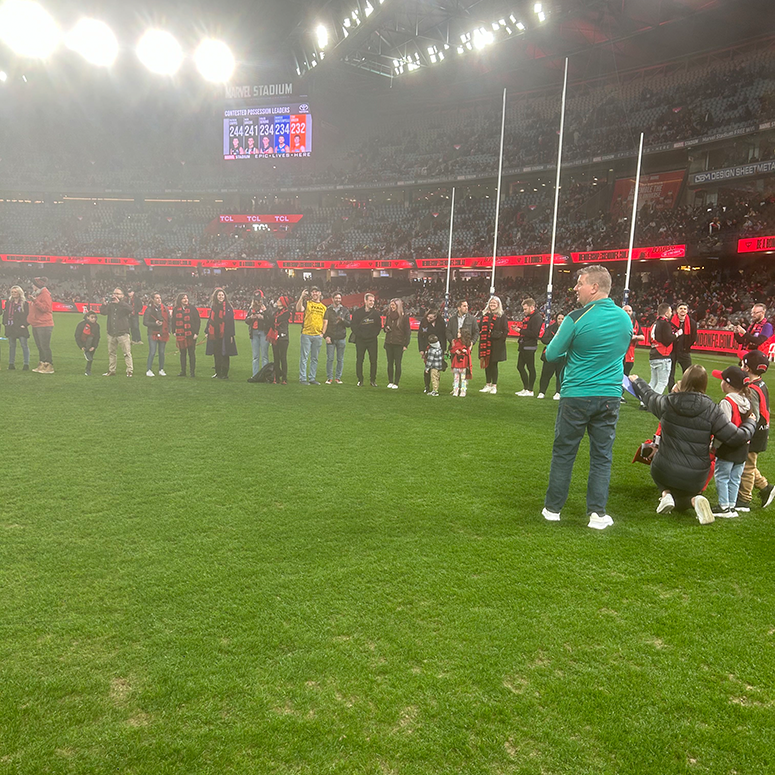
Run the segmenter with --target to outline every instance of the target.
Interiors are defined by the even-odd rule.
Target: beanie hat
[[[39,276],[41,277],[36,277],[32,279],[33,284],[38,288],[42,288],[46,287],[48,283],[48,279],[44,276]]]

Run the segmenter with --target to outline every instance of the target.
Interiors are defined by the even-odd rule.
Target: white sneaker
[[[711,508],[710,503],[706,497],[699,495],[694,498],[694,507],[698,520],[702,524],[708,524],[713,523],[715,519]]]
[[[387,386],[388,389],[392,389],[393,387],[393,383],[389,383]]]
[[[656,514],[667,514],[672,512],[675,507],[675,502],[673,497],[670,493],[666,493],[666,494],[662,496],[656,509]]]
[[[492,385],[489,392],[494,395],[497,394],[497,385]]]
[[[520,391],[516,391],[515,394],[517,396],[525,396],[527,392],[524,388],[523,390]]]
[[[545,506],[542,510],[542,514],[544,518],[548,521],[560,521],[560,513],[550,512]]]
[[[492,386],[488,384],[478,391],[481,393],[490,393],[492,388]]]
[[[527,397],[532,397],[534,396],[534,392],[531,390],[527,390],[523,393]]]
[[[561,397],[560,394],[561,393],[555,393],[552,400],[559,401]]]
[[[166,372],[162,369],[161,368],[158,374],[160,376],[167,376]]]
[[[545,394],[543,393],[539,393],[537,396],[538,399],[543,399],[545,398]]]
[[[154,377],[155,375],[153,371],[152,370],[148,370],[146,373],[146,376],[150,377]]]
[[[603,530],[609,526],[613,526],[613,519],[608,515],[599,516],[598,514],[593,512],[590,516],[588,527],[599,530]]]
[[[395,384],[392,385],[392,389],[397,389],[399,388],[398,384],[393,383]]]

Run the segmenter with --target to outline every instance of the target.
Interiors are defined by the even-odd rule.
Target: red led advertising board
[[[686,245],[671,245],[669,246],[660,246],[633,248],[632,260],[653,260],[665,258],[681,258],[686,256]],[[582,252],[573,252],[571,256],[574,263],[600,263],[618,261],[626,261],[628,256],[628,248],[623,249]]]
[[[529,254],[516,256],[496,256],[496,266],[512,266],[545,265],[550,264],[550,254]],[[492,267],[492,257],[462,257],[450,259],[452,268],[486,269]],[[436,258],[434,259],[416,259],[417,269],[447,269],[448,258]],[[554,264],[562,264],[567,263],[567,257],[555,253]]]
[[[775,250],[775,235],[771,236],[763,236],[740,239],[738,243],[738,253],[748,253]]]

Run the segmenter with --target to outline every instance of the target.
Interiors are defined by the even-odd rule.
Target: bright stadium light
[[[521,31],[525,31],[526,28],[524,24],[520,21],[516,24],[517,29]]]
[[[374,9],[372,5],[371,4],[367,2],[367,3],[364,9],[365,16],[368,17],[372,14]]]
[[[199,46],[195,54],[195,63],[201,75],[208,81],[222,84],[230,79],[235,67],[234,57],[226,44],[221,41],[206,38]]]
[[[6,82],[8,77],[6,72],[4,71],[0,71],[0,82]]]
[[[152,72],[163,75],[172,75],[177,72],[182,62],[183,56],[181,46],[170,33],[159,30],[149,30],[142,37],[137,48],[137,54],[142,63]]]
[[[118,53],[118,42],[110,28],[103,22],[92,19],[82,19],[70,33],[65,37],[65,44],[92,64],[99,66],[109,66],[113,64]]]
[[[537,15],[538,14],[542,12],[542,3],[537,1],[534,5],[534,11]]]
[[[328,43],[328,35],[327,28],[321,23],[316,29],[317,42],[320,49],[325,49]]]
[[[61,33],[54,19],[39,5],[31,0],[7,0],[0,8],[0,40],[4,41],[17,55],[33,58],[44,59],[51,55],[60,42]]]
[[[538,11],[537,15],[539,22],[543,23],[546,19],[546,14],[542,11]]]

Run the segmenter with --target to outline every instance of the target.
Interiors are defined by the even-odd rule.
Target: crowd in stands
[[[52,186],[82,187],[113,191],[226,190],[271,190],[286,187],[380,184],[412,180],[448,180],[463,176],[493,176],[497,170],[500,132],[500,100],[409,111],[393,110],[388,116],[376,111],[366,138],[359,142],[350,131],[333,133],[338,138],[348,136],[346,145],[332,138],[330,148],[320,148],[312,166],[262,165],[258,174],[254,164],[214,164],[209,133],[195,132],[187,115],[180,126],[169,123],[169,116],[143,126],[153,137],[141,133],[121,140],[122,154],[115,154],[111,127],[111,142],[83,142],[84,126],[59,119],[50,143],[42,132],[29,133],[10,122],[0,129],[0,143],[9,150],[0,161],[0,171],[7,187],[38,188]],[[564,158],[568,164],[604,154],[635,153],[640,130],[645,132],[647,148],[706,136],[718,131],[756,131],[758,122],[775,117],[775,47],[763,47],[756,51],[710,62],[688,62],[686,68],[665,74],[645,73],[624,83],[572,84],[567,105]],[[555,163],[560,104],[556,89],[546,93],[512,96],[508,106],[504,169]],[[773,152],[770,146],[757,153],[741,145],[735,161],[748,161]],[[39,147],[68,147],[68,154],[39,154]],[[88,136],[100,127],[90,122]]]
[[[302,220],[285,232],[255,231],[250,225],[210,232],[208,226],[218,214],[211,206],[188,206],[174,209],[129,203],[0,204],[0,245],[2,252],[25,255],[98,256],[144,258],[299,260],[416,259],[443,257],[448,253],[450,201],[443,195],[408,203],[343,203],[337,207],[301,208]],[[639,209],[635,246],[687,244],[688,255],[713,254],[732,248],[739,237],[775,230],[775,189],[760,193],[729,188],[719,190],[717,203],[692,206],[654,200]],[[573,251],[606,250],[628,246],[631,213],[612,204],[612,186],[587,177],[569,175],[561,190],[556,251],[566,255]],[[550,252],[553,209],[552,185],[536,182],[519,184],[502,200],[499,223],[498,256]],[[452,257],[491,256],[496,203],[494,197],[460,198],[456,204],[452,248]]]

